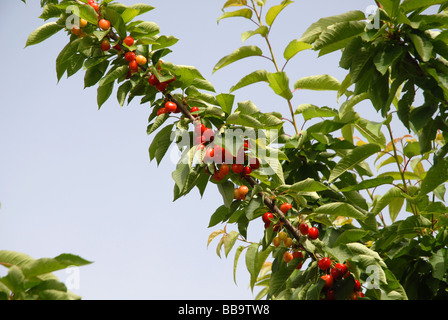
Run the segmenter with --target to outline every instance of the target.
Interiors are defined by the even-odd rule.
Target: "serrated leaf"
[[[103,104],[108,100],[112,93],[113,92],[114,82],[109,82],[103,86],[99,86],[97,90],[97,101],[98,109],[100,109]]]
[[[230,88],[230,92],[232,92],[249,85],[260,82],[267,82],[268,80],[268,76],[267,78],[268,72],[265,70],[257,70],[245,76],[236,84]]]
[[[334,216],[340,216],[352,218],[360,220],[364,220],[367,216],[350,204],[341,202],[335,202],[333,203],[325,204],[319,207],[314,210],[314,214],[324,214]]]
[[[210,234],[207,241],[207,248],[209,245],[214,239],[215,238],[219,235],[225,233],[225,231],[220,229],[220,230],[215,231]]]
[[[228,233],[224,239],[224,251],[226,258],[233,247],[237,239],[238,239],[239,233],[235,231],[231,231],[229,234]]]
[[[242,42],[244,42],[249,38],[253,36],[258,34],[262,36],[262,37],[266,37],[267,33],[268,35],[269,30],[267,26],[261,26],[256,29],[252,31],[247,31],[241,34],[241,38]]]

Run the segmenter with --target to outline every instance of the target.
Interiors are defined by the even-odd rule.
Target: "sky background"
[[[253,292],[248,288],[249,278],[242,255],[237,270],[237,285],[233,281],[234,248],[227,257],[219,258],[215,251],[217,238],[207,247],[208,235],[223,225],[207,228],[211,214],[223,203],[216,187],[209,184],[203,199],[196,190],[173,203],[173,181],[170,175],[176,165],[167,157],[159,167],[149,161],[148,150],[152,137],[145,134],[150,108],[148,104],[141,105],[137,99],[121,108],[114,95],[98,110],[96,102],[96,87],[83,89],[84,71],[57,83],[54,60],[69,40],[63,32],[40,44],[25,49],[27,36],[44,22],[37,17],[42,13],[38,0],[28,0],[27,6],[18,0],[0,0],[0,34],[4,44],[0,54],[2,74],[0,81],[1,104],[0,113],[0,249],[19,251],[36,258],[53,257],[65,252],[76,254],[95,263],[79,268],[79,287],[71,290],[87,299],[253,299],[259,289]],[[202,0],[125,0],[124,4],[144,2],[157,8],[140,18],[158,23],[162,34],[172,35],[180,39],[165,60],[178,64],[195,66],[215,87],[217,93],[225,92],[246,74],[259,69],[273,70],[268,60],[260,58],[242,60],[212,74],[213,67],[221,58],[241,46],[241,32],[253,30],[255,25],[243,19],[224,19],[217,23],[224,1]],[[355,10],[365,11],[374,0],[352,0],[330,1],[294,1],[276,20],[270,36],[275,53],[281,60],[284,47],[292,40],[299,38],[309,25],[320,18]],[[302,77],[318,74],[330,74],[342,81],[347,71],[338,68],[339,52],[318,59],[316,52],[308,51],[298,54],[286,69],[292,83]],[[263,83],[236,91],[236,101],[252,100],[262,111],[277,111],[288,115],[288,106]],[[306,103],[337,108],[336,92],[295,92],[293,107]],[[263,226],[258,220],[248,228],[248,239],[256,242],[260,239]],[[252,37],[244,43],[258,45],[267,53],[267,49],[259,37]],[[63,271],[56,274],[63,281],[71,275]],[[364,112],[363,116],[375,120],[376,114]],[[268,5],[281,3],[269,0]]]

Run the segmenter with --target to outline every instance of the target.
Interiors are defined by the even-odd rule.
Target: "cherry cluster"
[[[327,257],[322,257],[318,262],[318,268],[326,273],[320,277],[325,281],[324,288],[323,286],[321,299],[326,300],[334,300],[338,282],[344,279],[346,279],[350,276],[350,272],[347,265],[343,263],[335,263],[334,266],[331,259]],[[355,283],[353,289],[350,293],[348,299],[353,300],[364,297],[364,294],[361,290],[361,284],[358,279],[354,279]]]

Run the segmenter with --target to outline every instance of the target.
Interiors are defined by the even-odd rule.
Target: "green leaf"
[[[231,231],[230,233],[225,236],[224,241],[224,249],[226,258],[233,247],[237,239],[238,239],[239,233],[235,231]]]
[[[401,9],[406,13],[413,11],[420,8],[423,8],[438,4],[442,4],[446,2],[446,0],[403,0],[400,6]]]
[[[217,185],[219,191],[222,196],[224,203],[224,205],[228,208],[230,208],[230,206],[232,203],[234,199],[234,192],[235,186],[232,182],[228,181],[225,182]]]
[[[121,107],[122,106],[123,106],[127,96],[132,87],[132,85],[130,81],[126,81],[121,85],[120,86],[117,91],[117,99]]]
[[[268,80],[268,72],[265,70],[257,70],[245,76],[235,85],[230,88],[230,92],[232,92],[237,90],[243,87],[259,82],[267,82]]]
[[[349,21],[347,22],[341,22],[330,26],[321,33],[318,38],[315,42],[313,46],[313,50],[319,51],[319,57],[329,53],[342,49],[355,37],[359,35],[365,31],[366,25],[365,21]]]
[[[265,261],[272,251],[274,247],[270,245],[266,250],[258,251],[259,244],[254,243],[249,246],[246,253],[246,267],[249,272],[250,276],[250,286],[253,291],[254,287],[261,269]]]
[[[218,17],[217,21],[219,24],[219,21],[226,18],[235,17],[242,17],[247,19],[251,19],[253,13],[254,12],[250,9],[244,8],[246,9],[240,9],[235,11],[227,12]]]
[[[236,272],[239,259],[240,256],[242,252],[245,248],[244,246],[239,246],[236,251],[235,254],[234,261],[233,272],[233,276],[234,282],[236,285]]]
[[[359,220],[363,220],[367,217],[363,213],[350,204],[341,202],[335,202],[333,203],[325,204],[319,207],[314,210],[314,214],[324,214],[332,216],[340,216],[354,218]]]
[[[284,0],[280,5],[272,6],[268,11],[266,14],[265,19],[268,26],[271,26],[280,12],[287,6],[292,3],[294,2],[289,0]]]
[[[241,34],[241,38],[242,42],[244,42],[249,38],[257,34],[261,35],[262,37],[266,37],[269,31],[269,28],[266,26],[261,26],[256,29],[252,31],[247,31]]]
[[[314,75],[312,76],[308,76],[300,79],[296,81],[294,85],[294,89],[298,89],[319,90],[331,90],[338,91],[340,87],[340,83],[337,79],[332,76],[328,75]]]
[[[429,259],[429,263],[431,264],[433,277],[441,281],[446,281],[445,277],[446,277],[448,266],[448,249],[446,248],[441,248],[432,255]]]
[[[368,180],[365,180],[358,183],[357,184],[342,188],[340,191],[342,192],[346,192],[362,190],[378,187],[378,186],[388,184],[392,184],[394,180],[392,177],[388,176],[383,176],[385,177],[379,177]]]
[[[288,100],[292,99],[293,95],[290,88],[289,87],[289,78],[288,78],[286,73],[284,72],[278,72],[276,73],[269,73],[268,72],[267,77],[269,84],[269,86],[273,89],[275,93]]]
[[[98,23],[98,15],[96,11],[95,11],[93,7],[86,5],[80,5],[79,7],[78,5],[80,17],[86,20],[90,23],[94,25],[97,25]]]
[[[312,43],[318,39],[320,34],[324,31],[330,26],[337,23],[345,21],[351,21],[364,20],[366,17],[364,12],[356,10],[357,11],[351,11],[338,15],[327,17],[322,18],[317,21],[310,26],[304,33],[298,41],[303,41],[308,43]]]
[[[427,194],[432,191],[440,185],[448,181],[448,158],[442,158],[435,162],[433,166],[428,170],[426,175],[424,179],[422,180],[421,184],[421,188],[419,196],[423,196]]]
[[[230,54],[224,57],[215,65],[213,69],[213,73],[222,68],[230,64],[242,59],[253,56],[260,56],[262,55],[262,51],[259,47],[255,46],[243,46],[236,50]]]
[[[103,104],[108,100],[112,93],[113,92],[114,82],[109,82],[103,86],[99,86],[97,90],[97,99],[98,109],[100,109]]]
[[[302,51],[307,50],[312,48],[312,45],[302,41],[296,40],[292,40],[286,47],[284,51],[283,55],[286,60],[290,60],[292,58],[298,53]]]
[[[408,35],[415,47],[415,48],[420,56],[424,62],[428,62],[431,58],[433,53],[433,46],[431,42],[426,36],[418,35],[414,33],[409,33]]]
[[[228,7],[235,6],[242,6],[247,5],[247,0],[227,0],[225,4],[223,5],[223,9]]]
[[[365,145],[358,146],[348,152],[337,164],[330,173],[329,182],[333,182],[336,179],[341,175],[374,154],[381,151],[380,145],[374,144],[363,144]]]
[[[87,70],[84,77],[84,88],[90,87],[98,83],[98,82],[104,75],[109,65],[109,61],[103,61],[103,62],[99,64],[88,69]]]
[[[222,109],[226,114],[230,114],[232,110],[233,105],[235,96],[231,94],[220,93],[222,94],[217,95],[216,98],[217,102],[218,102]]]
[[[396,45],[398,46],[388,46],[383,48],[379,54],[375,55],[374,60],[373,60],[376,67],[379,72],[384,76],[389,69],[389,68],[393,63],[395,61],[404,53],[403,47]]]
[[[37,259],[28,264],[22,268],[23,273],[26,278],[31,278],[36,276],[54,272],[60,270],[73,266],[82,266],[87,265],[93,263],[90,261],[88,261],[76,255],[68,254],[62,254],[54,258],[43,258]]]
[[[132,9],[136,9],[139,10],[139,15],[143,14],[152,10],[155,9],[154,7],[147,4],[141,3],[136,3],[138,4],[133,4],[128,7],[128,8]]]
[[[103,86],[108,84],[127,74],[128,74],[129,68],[127,65],[123,65],[116,68],[111,69],[109,73],[103,78],[99,81],[99,86]]]
[[[4,284],[5,286],[9,288],[14,295],[15,299],[21,299],[21,300],[25,298],[25,278],[20,268],[14,265],[9,268],[8,273],[7,275],[1,278],[0,277],[0,282]]]
[[[168,150],[172,142],[171,135],[172,129],[174,125],[170,124],[165,127],[158,132],[154,138],[149,148],[149,152],[150,160],[156,159],[158,166],[162,159]]]
[[[307,178],[307,179],[298,182],[293,184],[294,185],[285,185],[278,187],[278,190],[284,192],[292,191],[293,192],[316,192],[328,190],[328,187],[320,182],[315,180],[311,178]]]
[[[330,117],[334,117],[338,115],[338,114],[339,113],[334,110],[327,107],[320,107],[310,104],[303,104],[298,106],[294,114],[299,115],[297,114],[302,114],[304,118],[304,120],[309,120],[313,118]]]
[[[47,39],[63,29],[63,27],[59,25],[55,22],[50,22],[41,26],[32,32],[29,36],[26,42],[26,47],[28,46],[35,45]]]

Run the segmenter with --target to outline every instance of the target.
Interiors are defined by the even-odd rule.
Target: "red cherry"
[[[254,159],[256,160],[251,160],[250,162],[250,166],[252,170],[256,170],[259,169],[260,165],[259,159],[257,158]]]
[[[166,113],[166,109],[163,107],[161,108],[157,111],[157,116],[161,115],[162,114]]]
[[[361,284],[356,278],[355,280],[354,291],[359,291],[361,288]]]
[[[222,164],[219,169],[223,175],[227,175],[229,173],[230,169],[228,165],[226,164]],[[248,192],[248,188],[245,186],[241,186],[240,188],[240,192],[243,193],[247,194]]]
[[[262,219],[264,223],[267,223],[271,221],[271,219],[275,218],[274,217],[272,213],[270,212],[265,212],[267,213],[263,214]]]
[[[302,235],[307,235],[309,232],[309,228],[308,224],[304,223],[301,223],[299,226],[299,230]]]
[[[117,44],[113,46],[113,50],[114,49],[118,51],[121,51],[122,49],[120,45],[118,44]]]
[[[243,169],[242,174],[243,172],[243,175],[247,176],[251,174],[252,170],[249,166],[245,166]]]
[[[314,240],[318,238],[319,236],[319,230],[317,228],[313,227],[311,227],[310,229],[309,227],[308,235],[310,238],[310,239]]]
[[[98,25],[102,30],[107,30],[109,29],[111,25],[109,21],[105,19],[100,19]]]
[[[327,289],[332,287],[333,283],[333,277],[331,275],[327,274],[322,276],[321,275],[321,280],[322,278],[325,282],[324,288],[328,288]]]
[[[327,257],[325,257],[320,260],[319,259],[318,265],[321,270],[327,270],[331,265],[331,260]]]
[[[218,170],[218,172],[217,170],[213,176],[213,178],[217,181],[223,180],[222,179],[226,176],[224,175]]]
[[[205,128],[202,132],[202,128],[201,126],[201,131],[206,140],[210,142],[214,140],[214,131],[212,129],[208,128]]]
[[[202,136],[195,136],[194,139],[194,144],[197,145],[203,144],[205,141],[204,137]]]
[[[292,205],[288,203],[284,203],[280,206],[280,210],[285,214],[292,208]]]
[[[97,2],[95,1],[89,1],[88,5],[89,4],[92,8],[93,7],[96,12],[98,12],[99,8],[99,6]]]
[[[202,135],[207,128],[206,128],[204,124],[199,124],[195,125],[194,131],[196,135]]]
[[[294,259],[297,258],[303,258],[303,253],[300,251],[294,251],[293,253],[293,257]]]
[[[172,112],[176,111],[177,107],[177,105],[173,102],[169,101],[165,103],[165,107],[168,112]]]
[[[208,148],[205,153],[205,155],[203,161],[206,163],[212,163],[214,160],[214,149],[212,148]]]
[[[101,42],[100,46],[102,51],[108,51],[111,47],[110,42],[106,39],[105,39]]]
[[[157,90],[161,92],[165,92],[167,88],[167,83],[163,82],[156,85]]]
[[[244,167],[242,164],[232,164],[231,167],[231,169],[234,173],[239,174],[243,171]]]
[[[341,269],[334,267],[330,270],[330,273],[334,280],[338,280],[342,278],[343,274],[341,270]]]
[[[159,83],[160,85],[160,83],[157,77],[153,74],[152,73],[148,80],[149,84],[153,86],[157,86]]]
[[[190,114],[191,112],[193,116],[193,117],[197,117],[198,116],[197,113],[199,111],[199,108],[195,106],[190,109]],[[194,114],[192,113],[196,113],[197,114]]]
[[[129,61],[130,62],[136,60],[136,56],[134,52],[127,52],[125,55],[125,60]]]
[[[129,68],[131,72],[137,72],[138,70],[138,63],[134,60],[132,61],[130,61],[129,64]]]
[[[131,36],[127,36],[123,41],[123,43],[127,45],[128,47],[133,45],[134,44],[134,40]]]
[[[348,267],[344,264],[338,263],[336,264],[335,264],[334,268],[336,268],[340,270],[342,275],[345,276],[348,270]]]

